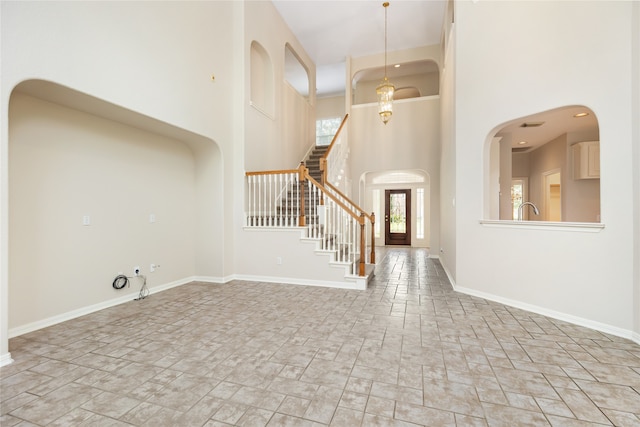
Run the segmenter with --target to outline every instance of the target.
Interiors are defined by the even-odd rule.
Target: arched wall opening
[[[285,47],[285,52],[284,75],[285,79],[296,91],[299,95],[308,100],[310,93],[310,85],[309,73],[306,65],[290,44],[286,42]]]
[[[394,100],[397,100],[439,95],[440,91],[440,75],[439,68],[436,62],[432,60],[419,60],[390,64],[387,68],[387,76],[395,87]],[[377,102],[376,89],[385,75],[384,67],[377,66],[371,68],[361,69],[354,72],[351,83],[352,95],[352,105],[356,105]]]
[[[385,190],[396,190],[405,189],[410,191],[411,197],[410,215],[411,227],[411,247],[430,247],[431,235],[432,231],[430,225],[432,215],[431,186],[431,177],[425,170],[409,169],[403,170],[368,172],[361,175],[359,182],[359,192],[360,196],[359,203],[366,211],[375,213],[376,223],[374,231],[377,246],[385,246],[385,222],[389,219],[385,217]]]
[[[550,110],[511,120],[498,126],[490,134],[485,148],[484,201],[484,218],[490,220],[600,223],[600,141],[598,120],[594,112],[586,106],[574,105]]]
[[[132,279],[130,288],[115,290],[111,283],[119,273],[133,277],[133,267],[139,267],[152,293],[185,283],[197,277],[214,281],[223,274],[222,243],[211,237],[223,235],[222,155],[216,143],[210,139],[51,82],[31,80],[19,84],[12,92],[9,107],[8,284],[8,336],[12,337],[135,298],[142,284],[139,279]],[[158,267],[152,272],[151,263]]]

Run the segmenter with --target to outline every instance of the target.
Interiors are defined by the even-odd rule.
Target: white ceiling
[[[383,0],[273,0],[273,4],[316,65],[316,84],[318,97],[345,93],[345,58],[353,58],[384,53],[384,13]],[[394,51],[441,43],[441,35],[447,0],[391,0],[388,9],[388,51]],[[533,149],[567,132],[578,132],[599,127],[595,115],[585,107],[568,106],[545,112],[532,112],[531,116],[516,120],[499,130],[497,136],[511,134],[513,146],[519,149]],[[382,62],[379,68],[368,71],[355,79],[372,79],[376,71],[382,78]],[[579,111],[588,111],[591,115],[577,120],[572,116]],[[545,122],[540,127],[521,127],[523,122]],[[387,74],[393,79],[395,70],[391,68]],[[525,145],[519,145],[519,141],[526,141]],[[405,72],[410,68],[403,66]],[[414,64],[421,67],[426,64]]]
[[[499,130],[496,136],[510,135],[512,140],[511,146],[523,151],[533,149],[550,141],[565,133],[573,133],[582,132],[591,129],[598,129],[598,121],[592,110],[582,106],[569,106],[551,110],[515,120],[503,128]],[[584,117],[574,117],[577,113],[589,113]],[[539,126],[534,126],[537,124],[542,124]]]
[[[345,89],[345,65],[347,57],[358,57],[384,53],[384,9],[382,0],[335,1],[329,0],[274,0],[273,4],[316,65],[316,75],[317,96],[322,97],[330,94],[343,93]],[[446,6],[446,0],[391,0],[387,12],[388,25],[387,34],[387,51],[395,51],[440,43],[442,27]]]

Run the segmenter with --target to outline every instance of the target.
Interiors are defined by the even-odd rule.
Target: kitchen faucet
[[[527,205],[531,206],[533,209],[535,215],[539,215],[539,210],[534,203],[530,202],[523,202],[525,203],[520,204],[518,208],[518,221],[522,221],[523,219],[523,207]]]

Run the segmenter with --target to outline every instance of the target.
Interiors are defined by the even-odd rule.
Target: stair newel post
[[[324,156],[319,159],[319,166],[321,173],[321,179],[320,183],[324,189],[326,183],[327,169],[327,160]],[[319,204],[324,206],[324,193],[321,192]]]
[[[304,163],[305,162],[301,162],[298,169],[300,186],[300,207],[299,226],[306,226],[305,205],[305,197],[306,175],[306,167]]]
[[[359,276],[365,276],[365,251],[366,247],[365,242],[365,216],[364,212],[361,212],[360,219],[360,249],[359,272]]]
[[[373,211],[371,214],[371,250],[370,261],[371,265],[376,263],[375,258],[375,214]]]

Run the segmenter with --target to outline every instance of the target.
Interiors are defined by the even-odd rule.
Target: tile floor
[[[197,283],[189,284],[12,339],[9,347],[15,362],[1,369],[1,426],[217,426],[228,425],[251,426],[551,426],[640,425],[640,346],[627,340],[454,292],[437,260],[429,259],[425,250],[401,248],[381,250],[376,276],[367,291],[358,291],[238,281],[223,285]]]

